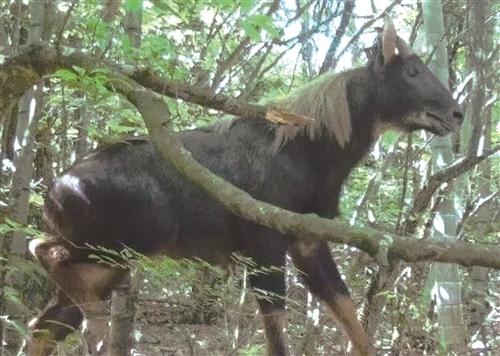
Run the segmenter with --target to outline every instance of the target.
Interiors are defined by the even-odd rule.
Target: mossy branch
[[[0,96],[0,109],[19,94],[20,95],[43,76],[62,68],[71,69],[74,65],[93,70],[99,65],[109,69],[109,88],[124,95],[140,112],[145,122],[152,141],[159,151],[163,158],[171,162],[177,170],[195,184],[201,187],[233,213],[243,218],[286,234],[310,241],[330,241],[357,247],[377,260],[385,263],[389,261],[402,260],[409,262],[430,261],[453,263],[469,266],[481,266],[500,269],[500,249],[493,246],[480,246],[458,241],[433,241],[411,238],[403,238],[378,231],[368,227],[352,227],[338,218],[333,220],[322,218],[314,214],[298,214],[252,198],[249,194],[218,177],[194,159],[189,151],[184,148],[171,126],[168,109],[162,97],[138,83],[119,68],[81,53],[63,56],[52,50],[41,46],[25,50],[21,55],[10,59],[0,67],[0,85],[6,85],[8,92],[3,90]],[[38,57],[31,58],[32,54]]]

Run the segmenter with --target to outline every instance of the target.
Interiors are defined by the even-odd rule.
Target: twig
[[[341,57],[342,57],[344,53],[348,50],[351,45],[356,42],[366,29],[370,27],[377,21],[383,17],[395,6],[399,4],[402,0],[395,0],[384,9],[377,15],[374,17],[369,21],[368,21],[359,28],[357,32],[353,35],[349,41],[345,46],[339,53],[336,58],[336,62]]]
[[[63,33],[68,21],[71,14],[74,8],[78,1],[77,0],[73,0],[71,3],[69,8],[65,16],[64,21],[62,25],[58,34],[57,39],[55,45],[58,50],[59,50],[62,39]]]
[[[450,182],[471,169],[486,159],[500,150],[500,146],[496,146],[496,147],[483,153],[483,155],[477,156],[469,156],[455,163],[444,169],[433,174],[428,180],[426,186],[418,191],[412,207],[408,213],[408,218],[403,229],[403,235],[409,233],[411,235],[418,224],[418,218],[427,208],[433,196],[442,184]]]
[[[335,55],[337,49],[343,37],[350,22],[355,5],[355,1],[344,1],[344,9],[339,26],[331,43],[328,49],[323,62],[320,68],[319,73],[320,74],[324,73],[329,70],[332,66],[333,59]]]

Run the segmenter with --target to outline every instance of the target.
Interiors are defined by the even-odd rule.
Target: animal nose
[[[463,119],[463,114],[461,110],[454,110],[453,113],[453,117],[459,121],[459,123],[462,123],[464,118]]]

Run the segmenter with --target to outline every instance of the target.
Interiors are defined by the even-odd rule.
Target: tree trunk
[[[117,288],[113,291],[111,307],[111,315],[110,332],[108,352],[107,356],[121,356],[128,355],[132,342],[131,334],[136,310],[135,305],[138,296],[140,285],[142,281],[142,274],[138,270],[134,275],[127,279]]]
[[[428,275],[435,276],[434,290],[437,306],[439,340],[442,348],[447,352],[453,352],[460,354],[466,354],[465,333],[462,310],[461,284],[459,278],[459,270],[457,265],[451,264],[437,263],[432,266],[433,271]],[[430,66],[431,69],[442,82],[448,88],[448,65],[446,44],[444,40],[444,21],[441,1],[426,1],[422,2],[424,26],[429,50],[435,50]],[[433,223],[432,238],[437,239],[455,239],[457,227],[457,213],[454,203],[455,198],[453,192],[448,197],[444,197],[440,207],[436,214]],[[452,144],[451,139],[448,135],[447,137],[434,137],[431,142],[432,158],[432,172],[436,171],[444,168],[453,162]]]
[[[137,270],[129,284],[121,287],[113,291],[111,303],[111,320],[109,344],[108,351],[110,356],[121,356],[129,354],[131,343],[131,334],[133,327],[135,312],[135,305],[138,295],[138,290],[142,282],[142,274]],[[127,8],[126,11],[123,25],[129,39],[132,44],[135,48],[139,48],[141,43],[142,31],[142,0],[135,11]]]
[[[134,11],[127,9],[124,20],[123,26],[126,33],[133,47],[139,48],[141,44],[142,32],[142,0],[136,0],[141,5],[137,5],[137,9]]]
[[[19,103],[18,122],[16,133],[15,146],[16,150],[14,160],[15,171],[13,176],[11,189],[9,196],[9,217],[18,222],[24,224],[28,223],[30,184],[33,173],[34,149],[36,134],[41,113],[43,91],[42,85],[38,85],[35,89],[30,89],[22,98]],[[11,235],[10,254],[21,257],[25,255],[26,251],[26,237],[21,232],[16,232]]]
[[[79,106],[74,113],[74,120],[77,124],[77,129],[78,131],[77,138],[74,145],[75,153],[75,157],[77,161],[82,158],[88,154],[90,148],[88,134],[88,130],[90,123],[90,114],[87,109],[87,100],[81,100]],[[76,95],[81,98],[84,99],[86,95],[83,91],[78,91]]]
[[[468,42],[468,59],[470,70],[473,75],[473,80],[470,97],[470,106],[464,124],[462,139],[469,155],[476,155],[484,124],[484,117],[483,112],[487,98],[485,87],[488,76],[488,68],[491,62],[488,58],[493,48],[493,22],[488,16],[493,16],[490,12],[490,1],[477,1],[468,1],[467,7],[468,9],[469,27],[473,30]]]
[[[493,87],[493,74],[492,62],[486,60],[492,51],[494,44],[494,21],[486,21],[492,14],[492,2],[469,1],[468,6],[469,10],[470,22],[474,29],[469,50],[469,64],[471,69],[475,74],[472,89],[469,122],[469,139],[468,154],[471,155],[477,153],[481,135],[484,139],[483,149],[491,149],[492,119],[492,105],[485,105],[487,98],[494,94]],[[487,340],[483,326],[491,307],[487,302],[490,268],[473,267],[470,273],[470,294],[468,295],[470,319],[468,327],[468,334],[477,338],[471,342],[479,341],[486,346]],[[495,217],[492,213],[496,208],[490,199],[480,207],[472,220],[473,231],[479,238],[483,238],[492,232],[491,227]],[[485,161],[479,168],[482,179],[480,180],[479,193],[480,198],[488,197],[492,192],[491,186],[493,181],[490,161]],[[477,52],[476,45],[482,50]],[[479,56],[479,52],[487,55]]]
[[[17,124],[14,145],[14,161],[15,171],[13,175],[11,189],[9,195],[9,218],[19,223],[24,224],[28,223],[29,209],[30,183],[33,176],[34,168],[33,169],[35,140],[39,121],[41,117],[43,102],[43,81],[26,92],[20,100],[18,106]],[[7,244],[5,253],[8,255],[9,265],[14,268],[10,276],[7,276],[6,283],[21,291],[23,287],[23,279],[21,273],[14,267],[19,265],[19,260],[24,259],[27,249],[27,242],[25,234],[17,231],[6,236]],[[43,38],[45,26],[45,19],[50,0],[30,1],[29,8],[29,25],[28,44],[40,42]],[[24,318],[20,310],[6,303],[6,312],[12,320]],[[7,350],[13,354],[18,348],[19,341],[14,335],[11,341],[8,335],[3,341],[7,343]]]

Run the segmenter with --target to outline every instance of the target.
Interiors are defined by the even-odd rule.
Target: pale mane
[[[276,128],[274,141],[272,147],[274,151],[278,150],[300,133],[306,133],[312,141],[325,134],[336,141],[341,148],[345,147],[350,141],[352,128],[351,125],[351,119],[346,92],[346,84],[351,75],[352,71],[336,74],[326,74],[321,76],[296,92],[284,99],[274,103],[270,106],[315,119],[314,123],[302,127],[288,126],[281,126]]]

